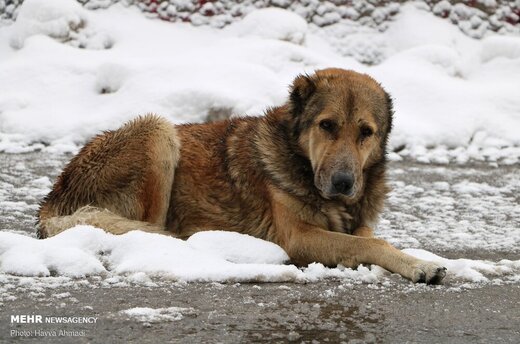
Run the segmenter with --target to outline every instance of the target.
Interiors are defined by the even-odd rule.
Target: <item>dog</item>
[[[114,131],[106,131],[89,141],[67,165],[42,203],[38,215],[38,238],[46,238],[78,224],[89,224],[118,235],[136,229],[185,239],[199,231],[221,229],[243,233],[276,243],[285,250],[293,263],[303,266],[316,261],[330,267],[340,265],[353,268],[361,264],[375,264],[415,282],[439,284],[446,275],[446,268],[405,254],[385,241],[374,237],[372,227],[376,224],[389,188],[386,181],[386,154],[388,137],[392,127],[392,101],[388,93],[371,76],[341,69],[331,68],[296,77],[291,87],[287,102],[282,106],[268,109],[263,116],[235,118],[211,123],[174,125],[155,114],[138,117]]]

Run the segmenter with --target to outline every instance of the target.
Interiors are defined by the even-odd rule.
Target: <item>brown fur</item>
[[[416,281],[439,283],[445,275],[445,268],[408,256],[382,240],[372,237],[371,227],[376,223],[388,191],[385,174],[385,159],[387,139],[392,125],[392,107],[390,98],[377,82],[365,75],[339,69],[325,69],[311,76],[299,76],[294,80],[287,104],[268,110],[263,117],[239,118],[212,123],[174,126],[159,117],[151,115],[138,118],[115,131],[106,132],[94,138],[67,165],[43,203],[39,215],[39,237],[45,238],[79,223],[95,225],[117,234],[138,229],[186,238],[198,231],[220,229],[245,233],[277,243],[284,248],[295,263],[304,265],[316,261],[331,266],[339,264],[354,267],[361,263],[378,265]],[[353,184],[350,191],[338,192],[332,177],[343,172],[353,175]]]

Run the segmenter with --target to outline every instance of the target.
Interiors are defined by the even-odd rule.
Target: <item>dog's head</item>
[[[392,124],[392,109],[391,98],[376,81],[367,75],[340,69],[326,69],[318,71],[313,75],[301,75],[294,80],[291,90],[289,104],[291,115],[291,133],[301,152],[310,162],[314,175],[314,184],[324,198],[328,199],[342,197],[349,201],[356,201],[360,196],[364,187],[364,172],[379,162],[384,161],[387,140]]]

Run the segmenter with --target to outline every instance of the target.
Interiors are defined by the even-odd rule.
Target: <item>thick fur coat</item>
[[[408,256],[382,240],[373,237],[371,227],[375,224],[382,209],[388,188],[386,182],[386,145],[392,125],[392,104],[389,96],[376,81],[366,75],[339,69],[325,69],[310,75],[299,76],[294,81],[286,104],[269,110],[261,117],[238,118],[212,123],[174,126],[161,117],[150,115],[137,118],[117,130],[104,132],[90,141],[66,166],[42,204],[39,214],[39,238],[46,238],[77,224],[90,224],[118,234],[137,229],[185,238],[199,231],[217,229],[241,232],[276,243],[286,250],[293,262],[303,265],[316,261],[331,266],[339,264],[352,267],[362,263],[379,265],[414,281],[439,283],[445,275],[445,268]]]

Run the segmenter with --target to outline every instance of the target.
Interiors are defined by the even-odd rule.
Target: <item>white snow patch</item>
[[[453,190],[459,193],[464,194],[487,194],[491,195],[496,194],[500,194],[500,188],[495,187],[491,186],[487,183],[482,183],[470,182],[466,180],[452,186]]]
[[[67,245],[67,240],[63,241],[72,235],[57,236],[46,242],[41,241],[25,236],[12,233],[0,232],[0,271],[16,275],[31,276],[49,276],[54,273],[72,277],[79,277],[92,274],[97,274],[105,271],[104,267],[89,248],[88,242],[83,241],[90,236],[95,235],[95,232],[76,231],[73,241],[77,241],[75,245]],[[73,247],[81,244],[82,247]]]
[[[116,236],[106,233],[102,230],[88,226],[77,226],[49,239],[38,240],[25,236],[12,233],[0,232],[0,271],[11,274],[29,276],[48,276],[54,274],[76,277],[106,273],[105,266],[111,271],[117,274],[130,274],[132,281],[146,282],[143,276],[132,274],[141,272],[188,281],[280,281],[295,280],[301,277],[301,271],[294,266],[281,264],[288,259],[281,248],[271,243],[251,237],[229,232],[218,232],[201,234],[195,238],[193,247],[190,242],[160,235],[134,231],[121,236]],[[221,243],[226,240],[232,240],[224,247],[216,248],[215,243]],[[245,247],[252,252],[245,252]],[[227,257],[236,262],[230,262]],[[115,279],[114,283],[121,282]]]
[[[489,277],[502,276],[500,275],[514,274],[518,275],[520,271],[517,269],[520,265],[520,260],[516,261],[502,260],[498,262],[494,262],[482,260],[458,259],[447,259],[421,249],[405,249],[402,251],[415,257],[426,260],[438,263],[447,268],[449,272],[450,278],[476,282],[485,282],[489,281]]]
[[[71,30],[74,30],[85,24],[86,18],[86,12],[78,2],[67,0],[55,0],[51,1],[39,0],[26,0],[20,10],[14,25],[10,43],[13,48],[19,49],[23,48],[25,40],[29,37],[39,34],[46,35],[64,41],[70,37]]]
[[[210,252],[230,262],[239,263],[282,264],[290,259],[286,252],[277,245],[251,236],[232,232],[220,231],[209,231],[205,232],[200,232],[193,235],[186,242],[193,248],[203,251]]]
[[[483,41],[483,45],[481,49],[481,56],[482,62],[488,62],[494,59],[502,58],[509,59],[516,59],[520,58],[520,41],[516,37],[498,36],[494,36],[487,38]]]
[[[62,299],[71,297],[71,294],[68,292],[62,292],[64,293],[52,294],[52,297],[59,299]]]
[[[196,311],[192,308],[173,307],[163,308],[155,308],[141,307],[138,307],[120,311],[120,314],[141,322],[155,323],[160,322],[165,322],[178,321],[182,319],[185,314],[192,314]]]
[[[299,44],[303,44],[305,40],[305,36],[308,29],[306,21],[300,16],[289,11],[278,8],[264,8],[252,12],[247,15],[241,20],[231,25],[224,30],[239,37],[244,37],[251,36],[266,39],[274,39]]]

